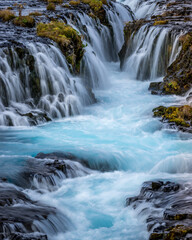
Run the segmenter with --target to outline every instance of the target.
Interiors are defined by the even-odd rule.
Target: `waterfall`
[[[70,11],[65,20],[82,35],[85,47],[85,53],[81,63],[80,76],[73,76],[70,72],[65,58],[57,46],[49,44],[28,42],[19,47],[14,47],[1,49],[0,56],[0,111],[2,112],[0,116],[0,125],[14,126],[31,125],[37,125],[55,119],[76,115],[82,113],[84,107],[95,102],[95,98],[92,90],[104,88],[108,85],[108,79],[106,67],[106,62],[118,61],[118,53],[123,43],[123,34],[124,22],[132,20],[133,16],[129,8],[119,3],[111,3],[105,10],[108,23],[103,25],[99,19],[95,19],[81,12]]]
[[[140,28],[138,32],[133,33],[128,42],[125,56],[125,60],[121,62],[122,69],[128,73],[133,79],[145,80],[158,78],[163,76],[167,68],[175,59],[177,55],[180,50],[179,43],[179,37],[182,33],[175,32],[168,28],[149,26],[146,24]]]
[[[1,50],[0,56],[1,60],[0,73],[0,86],[1,100],[0,105],[2,113],[0,117],[0,125],[15,125],[13,126],[23,125],[38,124],[43,122],[45,117],[50,119],[65,117],[81,113],[83,106],[93,103],[92,93],[89,92],[83,84],[81,78],[72,76],[69,71],[66,61],[62,53],[56,46],[39,43],[30,43],[25,46],[27,50],[25,53],[23,61],[18,55],[18,52],[14,48]],[[30,122],[28,116],[32,116],[35,122],[36,123]],[[8,51],[12,58],[5,53]],[[36,117],[39,113],[41,117]]]
[[[159,2],[158,2],[155,0],[150,0],[146,1],[140,0],[119,0],[119,2],[123,2],[122,3],[129,6],[134,13],[137,20],[138,19],[144,18],[151,19],[149,18],[153,15],[157,15],[165,9],[165,6],[159,6]]]

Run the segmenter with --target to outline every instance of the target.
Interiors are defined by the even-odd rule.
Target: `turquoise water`
[[[109,64],[108,71],[110,83],[106,89],[95,92],[98,100],[97,104],[87,107],[82,115],[73,117],[36,127],[9,128],[1,127],[0,132],[0,174],[14,181],[24,166],[27,158],[41,152],[66,151],[88,160],[93,167],[99,168],[99,163],[105,163],[106,168],[109,172],[102,173],[97,171],[88,176],[64,180],[58,190],[54,192],[41,194],[31,190],[26,190],[33,199],[38,199],[56,207],[70,218],[73,224],[72,229],[66,233],[60,233],[56,236],[52,236],[51,239],[89,240],[96,239],[147,239],[146,226],[144,222],[145,216],[137,217],[137,212],[125,207],[126,197],[138,194],[142,183],[147,180],[163,178],[164,179],[178,179],[188,181],[192,168],[190,160],[192,155],[192,139],[190,134],[180,133],[173,129],[168,129],[168,126],[162,124],[159,120],[152,117],[152,110],[155,106],[177,104],[184,99],[180,97],[170,96],[153,96],[148,90],[149,82],[143,82],[130,79],[126,73],[119,72],[117,64]]]

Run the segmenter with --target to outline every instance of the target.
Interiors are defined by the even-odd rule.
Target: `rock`
[[[39,234],[39,233],[32,234],[28,233],[26,234],[22,233],[24,234],[18,233],[14,233],[10,235],[10,240],[48,240],[47,235],[43,234]]]
[[[176,183],[172,182],[156,181],[150,181],[144,183],[138,196],[129,198],[126,201],[126,205],[134,208],[139,208],[140,214],[146,216],[147,229],[150,233],[149,240],[183,240],[190,239],[192,231],[192,212],[191,208],[192,204],[192,189],[190,184],[183,185]]]
[[[17,113],[21,116],[27,117],[31,125],[38,125],[38,124],[43,122],[47,122],[51,121],[51,118],[47,116],[49,115],[46,114],[46,112],[44,112],[36,110],[35,112],[35,110],[27,113],[20,113],[18,110]]]
[[[122,68],[124,64],[126,59],[127,59],[127,49],[129,48],[131,35],[136,33],[137,32],[138,32],[142,25],[147,24],[145,23],[149,22],[143,19],[139,19],[141,20],[136,20],[131,22],[127,22],[124,28],[124,43],[119,53],[120,63],[120,67]]]
[[[82,58],[84,54],[84,46],[80,36],[76,30],[72,27],[60,21],[53,21],[49,23],[41,23],[41,22],[37,24],[37,35],[41,37],[46,37],[51,39],[57,43],[61,49],[66,58],[67,61],[72,68],[73,69],[71,69],[73,73],[79,73],[80,71],[80,63]]]
[[[21,240],[47,240],[47,236],[43,231],[44,229],[45,232],[47,227],[51,231],[60,230],[56,224],[54,218],[58,219],[58,221],[63,221],[63,230],[65,231],[68,225],[64,225],[70,222],[66,217],[59,213],[55,208],[48,206],[36,201],[31,200],[27,194],[23,192],[23,189],[11,184],[7,183],[0,183],[0,239]],[[15,206],[17,203],[17,207]]]
[[[88,161],[76,157],[69,153],[52,152],[54,153],[43,154],[45,153],[39,153],[36,157],[32,159],[28,159],[28,160],[22,172],[20,173],[16,183],[18,185],[25,188],[44,188],[52,191],[58,188],[60,181],[66,178],[73,178],[86,175],[91,173],[93,171],[89,167]]]
[[[172,127],[176,127],[180,130],[185,131],[191,131],[192,117],[192,107],[188,106],[189,105],[185,105],[183,106],[178,107],[174,106],[168,107],[160,106],[156,108],[153,109],[153,116],[156,117],[161,117],[163,122],[168,122]]]

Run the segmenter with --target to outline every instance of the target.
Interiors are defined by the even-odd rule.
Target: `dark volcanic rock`
[[[55,230],[59,231],[60,230],[56,223],[55,218],[59,221],[63,222],[63,231],[67,230],[67,225],[69,224],[69,220],[64,216],[59,213],[55,208],[42,204],[39,202],[31,200],[28,195],[23,192],[23,189],[17,187],[11,184],[5,183],[0,183],[0,239],[4,239],[17,240],[17,239],[24,240],[32,239],[37,240],[45,240],[48,238],[45,234],[46,228],[48,227],[50,231],[54,232]]]
[[[83,159],[78,158],[69,153],[52,152],[48,154],[40,153],[34,158],[28,160],[23,170],[16,181],[17,185],[26,188],[30,187],[35,188],[41,188],[51,190],[55,190],[59,184],[61,179],[78,177],[80,176],[84,176],[91,173],[93,171],[89,167],[88,162]]]
[[[35,158],[28,159],[22,171],[14,182],[18,185],[24,188],[31,188],[46,189],[51,191],[57,189],[60,184],[62,179],[68,178],[72,178],[84,176],[92,173],[95,171],[101,171],[103,172],[117,170],[110,166],[110,165],[107,161],[103,161],[99,163],[85,159],[76,157],[75,155],[69,153],[57,152],[51,153],[41,153],[37,154]]]
[[[18,233],[15,233],[11,234],[9,239],[12,240],[48,240],[47,236],[44,234],[35,233],[34,235],[34,233],[32,234],[29,233],[25,234]]]
[[[192,231],[192,189],[190,185],[186,184],[179,184],[171,182],[157,181],[151,182],[145,182],[142,187],[139,196],[129,198],[125,201],[127,206],[131,206],[135,209],[136,208],[140,208],[140,215],[146,216],[147,229],[150,233],[150,240],[154,239],[165,240],[183,240],[190,239]]]

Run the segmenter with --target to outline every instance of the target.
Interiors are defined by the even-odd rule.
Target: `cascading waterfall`
[[[174,96],[155,96],[150,94],[148,90],[149,82],[136,80],[153,80],[164,75],[166,68],[173,62],[180,50],[179,41],[180,32],[175,32],[168,28],[150,26],[146,24],[135,34],[130,39],[120,73],[118,53],[123,44],[123,31],[124,23],[134,19],[134,15],[128,8],[133,8],[136,18],[147,17],[159,10],[156,1],[140,1],[133,0],[123,2],[126,6],[114,2],[110,2],[110,9],[106,9],[108,23],[104,25],[97,19],[92,18],[86,14],[69,9],[69,13],[74,15],[70,18],[66,13],[66,22],[75,28],[83,37],[85,52],[81,64],[80,76],[74,76],[70,71],[65,58],[57,45],[52,44],[25,42],[22,46],[23,50],[14,47],[0,49],[0,125],[29,126],[35,124],[40,124],[50,119],[63,119],[33,128],[0,128],[0,176],[14,183],[10,186],[0,178],[0,196],[4,196],[5,206],[1,206],[0,221],[0,229],[4,226],[3,235],[8,239],[15,237],[19,238],[21,233],[27,239],[34,238],[47,240],[46,234],[49,240],[85,240],[99,239],[104,240],[144,240],[148,239],[144,213],[138,218],[139,209],[135,212],[130,208],[125,208],[125,199],[135,195],[144,181],[154,179],[173,179],[190,180],[185,173],[192,171],[190,160],[192,155],[191,138],[186,132],[180,134],[173,130],[164,129],[158,119],[152,118],[151,110],[162,103],[166,105],[178,103],[182,99]],[[60,159],[56,156],[41,158],[42,153],[67,153],[69,158]],[[18,222],[10,223],[10,217],[19,218]],[[88,106],[95,102],[95,95],[99,102],[91,107]]]
[[[172,31],[168,28],[150,26],[146,25],[142,26],[137,33],[133,33],[129,40],[128,45],[124,59],[122,63],[122,69],[128,73],[133,79],[146,80],[153,80],[164,75],[167,68],[175,59],[180,50],[179,43],[179,38],[181,33],[176,32]]]
[[[162,6],[160,7],[158,2],[155,0],[144,1],[142,0],[120,0],[118,1],[124,4],[129,6],[134,13],[137,20],[138,19],[144,18],[149,19],[152,15],[156,15],[158,14],[164,10],[164,6]]]
[[[58,48],[54,46],[50,46],[48,49],[46,45],[39,44],[38,43],[36,47],[34,44],[29,44],[28,47],[29,50],[36,60],[35,64],[36,70],[40,77],[40,81],[42,96],[38,104],[39,108],[44,110],[49,113],[52,118],[59,118],[67,116],[75,115],[80,113],[83,105],[87,105],[92,103],[92,100],[88,93],[86,89],[83,85],[80,78],[71,76],[67,65],[62,53]]]
[[[29,66],[19,58],[17,53],[12,47],[11,51],[13,60],[13,67],[9,63],[9,56],[3,51],[1,51],[1,94],[2,98],[1,103],[2,112],[0,120],[0,125],[12,125],[16,126],[21,125],[30,125],[28,118],[28,114],[31,113],[35,114],[39,112],[46,113],[51,119],[70,116],[82,112],[82,106],[90,104],[94,101],[93,100],[87,89],[83,86],[81,78],[75,77],[70,74],[65,58],[59,49],[54,46],[49,46],[39,43],[30,43],[26,45],[26,47],[30,53],[28,58],[34,58],[35,62],[34,61],[35,66],[34,73],[37,75],[32,77],[37,81],[33,84],[36,86],[31,86],[31,79],[29,79],[30,73],[30,66]],[[40,123],[43,118],[39,118],[36,123]],[[33,93],[33,88],[37,88],[37,92]],[[23,67],[18,67],[20,63]]]
[[[83,13],[74,14],[74,19],[66,18],[67,22],[80,32],[84,38],[84,42],[86,46],[85,53],[81,65],[81,77],[72,76],[68,68],[65,58],[57,46],[43,44],[41,43],[29,43],[25,44],[25,48],[29,51],[26,61],[31,61],[32,55],[35,60],[33,74],[31,72],[30,65],[18,57],[18,54],[12,47],[11,51],[13,66],[10,65],[9,57],[6,53],[6,49],[1,51],[1,80],[1,96],[0,106],[2,113],[0,119],[0,125],[16,126],[27,125],[34,125],[42,123],[50,119],[62,118],[82,113],[83,107],[93,103],[95,100],[92,90],[100,88],[106,87],[108,83],[106,69],[104,62],[118,60],[118,53],[123,43],[123,32],[124,22],[133,19],[131,11],[122,5],[111,3],[111,9],[106,9],[109,26],[113,27],[111,28],[102,24],[98,21]],[[23,66],[21,69],[19,65]]]
[[[84,38],[86,47],[86,51],[83,58],[81,66],[81,72],[82,78],[86,85],[94,89],[100,89],[107,86],[108,84],[107,72],[104,63],[114,61],[118,61],[118,54],[123,44],[124,38],[123,30],[125,22],[133,20],[133,15],[130,9],[128,9],[121,4],[114,4],[112,1],[110,9],[105,9],[108,21],[108,24],[110,27],[101,24],[99,20],[91,17],[83,13],[74,14],[72,22],[71,18],[66,19],[68,23],[80,32]]]

